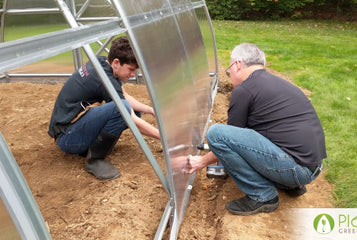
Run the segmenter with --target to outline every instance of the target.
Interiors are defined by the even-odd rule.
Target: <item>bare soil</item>
[[[153,239],[169,197],[129,129],[125,131],[108,159],[121,171],[122,177],[111,181],[98,181],[84,170],[84,158],[76,155],[69,155],[61,152],[47,133],[52,107],[63,84],[39,84],[20,82],[0,84],[0,130],[7,142],[25,178],[47,224],[53,239],[79,239],[84,240],[101,239]],[[304,207],[311,208],[333,207],[332,185],[326,180],[324,171],[313,183],[307,186],[307,193],[299,198],[292,198],[281,192],[279,193],[280,207],[272,213],[249,216],[234,216],[225,210],[224,203],[243,196],[243,194],[230,178],[224,180],[206,178],[204,169],[196,175],[189,204],[177,239],[229,240],[240,239],[290,239],[290,230],[288,209]],[[213,123],[225,123],[227,119],[227,109],[231,87],[230,80],[222,77],[221,82],[227,96],[220,89],[217,95],[211,119]],[[126,84],[124,89],[143,102],[151,104],[145,86],[141,85]],[[145,138],[159,163],[164,170],[164,162],[159,141]],[[155,119],[144,114],[143,118],[155,125]],[[220,77],[224,75],[224,67],[220,67]],[[169,239],[169,230],[167,230],[163,239]]]

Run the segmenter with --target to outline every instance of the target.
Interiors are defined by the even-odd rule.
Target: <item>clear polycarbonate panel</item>
[[[216,73],[217,69],[216,68],[217,61],[216,60],[216,49],[214,36],[212,33],[213,28],[212,30],[211,22],[208,15],[207,16],[207,11],[203,8],[196,8],[196,15],[198,19],[200,27],[201,32],[203,36],[206,51],[210,73]]]
[[[82,18],[101,17],[117,17],[117,13],[110,0],[76,0],[75,2],[76,14],[76,18]]]
[[[7,8],[10,9],[18,9],[37,8],[53,8],[57,7],[55,0],[7,0]]]
[[[23,27],[30,26],[45,26],[45,25],[49,26],[46,32],[50,32],[55,30],[50,25],[61,25],[60,28],[63,29],[68,27],[64,18],[59,12],[53,12],[49,13],[44,13],[38,14],[40,13],[24,14],[5,14],[4,21],[5,25],[4,28],[5,32],[8,28],[18,27],[25,26]],[[20,35],[33,36],[42,32],[34,31],[30,32],[25,30],[19,30]],[[6,40],[6,34],[5,37]]]
[[[42,34],[62,30],[68,28],[68,25],[58,8],[55,0],[8,0],[6,6],[6,12],[4,14],[2,26],[3,41],[6,42],[25,38],[35,36]],[[25,66],[21,68],[12,70],[9,74],[22,74],[45,73],[58,73],[73,72],[73,66],[72,53],[70,52],[60,55],[53,58],[44,60],[40,63],[36,63]],[[62,60],[68,58],[67,62]]]
[[[105,37],[117,35],[123,31],[123,29],[119,27],[119,23],[118,19],[114,19],[103,22],[96,23],[91,25],[91,28],[84,26],[79,27],[36,36],[16,41],[7,42],[0,45],[0,72],[10,70],[14,68],[23,66],[27,64],[53,56],[66,50],[74,49]],[[56,68],[60,68],[59,64]]]
[[[139,14],[147,13],[148,14],[154,10],[158,10],[169,9],[171,8],[166,0],[130,0],[126,1],[122,0],[123,1],[118,1],[121,7],[121,9],[125,14],[124,16],[128,17],[132,17],[136,15],[141,15]],[[148,20],[148,16],[144,19]],[[146,21],[147,23],[150,21]]]
[[[158,114],[159,127],[163,138],[162,140],[170,179],[176,204],[175,208],[178,220],[181,223],[184,211],[184,202],[188,188],[189,176],[183,171],[187,163],[186,156],[197,153],[196,145],[202,141],[202,127],[207,120],[207,116],[211,108],[210,89],[210,80],[206,53],[196,14],[191,1],[172,1],[160,0],[148,1],[144,0],[134,1],[119,0],[121,14],[136,51],[155,109]]]
[[[0,240],[10,240],[8,239],[15,240],[20,240],[21,238],[9,214],[8,213],[6,208],[3,202],[0,197]]]
[[[32,1],[16,0],[8,0],[5,6],[6,11],[1,14],[5,15],[2,19],[2,36],[3,42],[7,42],[36,36],[42,34],[68,29],[69,26],[64,16],[58,7],[57,0],[36,0]],[[77,49],[75,54],[71,51],[59,54],[55,56],[14,69],[10,70],[8,76],[14,77],[18,80],[24,80],[31,81],[30,76],[42,76],[43,80],[53,81],[53,76],[59,77],[62,82],[73,72],[75,67],[81,65],[87,60],[85,55],[82,56],[81,50]],[[118,15],[114,9],[110,0],[66,0],[67,6],[72,11],[80,25],[94,24],[98,22],[117,19]],[[102,38],[91,45],[94,51],[101,55],[106,55],[111,38]]]
[[[22,26],[52,24],[60,23],[63,24],[65,23],[64,18],[60,12],[58,8],[55,0],[9,0],[3,1],[4,7],[3,5],[4,10],[3,14],[4,18],[2,23],[3,27],[16,26]]]
[[[191,143],[195,145],[199,144],[207,121],[207,118],[210,112],[212,101],[210,91],[210,80],[207,59],[203,38],[196,14],[195,15],[195,10],[191,9],[191,10],[176,14],[176,17],[184,44],[188,58],[189,65],[192,76],[195,98],[197,106],[196,114],[199,128],[199,130],[195,139],[197,141]],[[179,8],[186,3],[191,1],[179,1],[172,1],[172,5],[176,4]]]
[[[15,226],[22,239],[46,239],[50,240],[51,238],[50,234],[38,207],[20,169],[0,131],[0,197],[12,219]],[[0,220],[7,219],[4,215],[0,215]],[[11,229],[11,223],[9,227]]]

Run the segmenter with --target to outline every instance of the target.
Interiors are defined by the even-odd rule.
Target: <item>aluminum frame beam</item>
[[[126,33],[131,30],[121,27],[121,20],[119,17],[99,18],[82,18],[79,13],[77,19],[64,0],[55,0],[59,8],[48,9],[45,11],[52,12],[60,11],[65,17],[71,28],[55,32],[17,40],[5,43],[0,43],[0,73],[25,65],[57,55],[61,53],[82,47],[95,68],[105,87],[123,116],[126,122],[156,173],[170,197],[166,207],[161,221],[154,239],[161,239],[164,231],[169,221],[171,221],[171,232],[170,239],[176,239],[181,222],[175,216],[175,205],[172,192],[174,188],[162,171],[157,162],[150,149],[130,117],[108,78],[104,72],[89,44],[100,40],[107,37],[109,39],[100,47],[102,51],[114,36],[122,33]],[[178,14],[187,12],[199,8],[204,8],[209,17],[207,7],[203,1],[196,1],[194,2],[187,2],[184,4],[171,6],[127,17],[126,20],[132,28],[143,26]],[[217,91],[218,75],[218,71],[216,47],[214,42],[215,57],[216,63],[216,73],[210,73],[210,77],[215,77],[211,92],[213,100]],[[5,13],[14,14],[23,14],[39,12],[46,12],[42,9],[33,9],[26,11],[17,9],[10,11],[0,10],[3,18]],[[187,204],[195,175],[191,175],[185,194],[185,204]],[[103,20],[103,22],[80,26],[79,21],[93,21]],[[111,0],[114,4],[119,16],[119,5],[117,0]],[[213,42],[214,40],[213,28],[209,19]],[[132,41],[134,49],[139,47]],[[165,146],[165,136],[162,136],[163,142]],[[0,75],[0,79],[9,75]],[[207,129],[208,123],[203,134],[205,135]],[[161,119],[157,119],[159,127]],[[79,12],[83,13],[83,8]],[[155,106],[155,99],[153,103]]]
[[[131,37],[133,46],[135,50],[140,50],[140,45],[136,40],[134,29],[141,27],[142,28],[150,24],[170,18],[176,19],[176,15],[182,15],[187,12],[192,12],[197,8],[203,8],[208,16],[208,11],[204,1],[191,2],[187,1],[183,4],[177,5],[172,5],[167,0],[167,5],[162,8],[149,11],[128,16],[126,14],[117,0],[113,0],[114,4],[119,11],[124,23],[128,30],[128,35]],[[145,58],[140,51],[136,51],[137,56],[142,71],[146,79],[147,84],[151,97],[152,102],[157,116],[160,116],[158,105],[156,98],[155,92],[152,88],[152,80],[148,70],[144,63],[140,61]],[[170,239],[176,239],[181,221],[178,217],[175,204],[174,196],[171,195],[170,204],[167,205],[165,212],[166,213],[171,211],[171,230]],[[159,128],[162,135],[162,141],[166,166],[168,166],[167,172],[171,190],[176,188],[175,187],[172,181],[172,174],[170,168],[169,152],[176,150],[174,149],[170,149],[167,144],[166,137],[163,133],[162,127],[164,126],[161,119],[157,119]],[[191,175],[185,192],[185,204],[183,208],[186,209],[195,175]],[[209,77],[214,77],[214,85],[218,82],[217,55],[215,51],[215,56],[216,64],[215,73],[209,73]],[[211,86],[213,91],[212,96],[214,98],[217,87]],[[166,224],[161,223],[158,230],[159,234],[162,230],[161,228]],[[165,213],[161,221],[166,221]],[[188,148],[193,146],[179,146],[184,148]],[[210,24],[210,29],[213,37],[212,27]],[[208,121],[205,128],[206,130],[208,126]],[[186,52],[186,49],[182,50]],[[175,25],[179,28],[181,27]]]
[[[166,178],[162,170],[156,160],[153,154],[147,144],[142,135],[138,129],[120,98],[118,94],[115,90],[107,75],[105,73],[96,56],[91,48],[88,44],[82,46],[89,59],[92,63],[97,73],[101,79],[106,89],[112,98],[117,107],[121,113],[127,125],[131,130],[153,168],[158,177],[163,185],[166,191],[170,194],[170,189]],[[58,5],[65,17],[71,27],[74,28],[78,27],[78,24],[66,4],[63,0],[57,0]]]
[[[0,43],[0,72],[4,72],[19,67],[60,54],[61,53],[79,48],[85,44],[89,44],[98,40],[125,32],[126,29],[119,27],[119,18],[89,25],[78,26],[74,28],[48,33],[26,38],[3,43]]]
[[[22,239],[35,239],[39,240],[43,239],[50,240],[51,237],[39,209],[25,180],[17,163],[7,145],[0,131],[0,196],[4,203]]]

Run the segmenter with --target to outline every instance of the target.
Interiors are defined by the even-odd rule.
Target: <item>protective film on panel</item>
[[[197,153],[196,145],[202,141],[202,127],[207,120],[207,116],[211,106],[210,83],[206,53],[196,14],[189,1],[176,1],[172,2],[160,0],[150,1],[143,0],[133,1],[124,1],[120,1],[121,7],[128,19],[128,30],[130,37],[136,46],[137,55],[151,95],[152,101],[156,103],[155,109],[161,119],[159,127],[164,138],[163,147],[168,156],[167,163],[168,173],[173,189],[178,220],[182,220],[184,209],[184,202],[190,176],[184,172],[187,162],[186,155]]]

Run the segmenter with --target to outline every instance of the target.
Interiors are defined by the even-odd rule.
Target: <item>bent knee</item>
[[[122,101],[128,112],[131,113],[131,107],[130,103],[126,100],[122,99]]]
[[[115,114],[119,114],[120,116],[120,112],[119,110],[115,104],[114,102],[110,102],[106,104],[110,105],[107,107],[110,108],[110,111]],[[124,106],[127,110],[130,115],[131,112],[131,107],[130,103],[126,100],[123,100],[122,98],[122,102]]]
[[[218,136],[222,134],[222,128],[226,127],[228,125],[217,123],[219,124],[215,124],[210,127],[207,133],[207,139],[209,142],[216,138]]]

